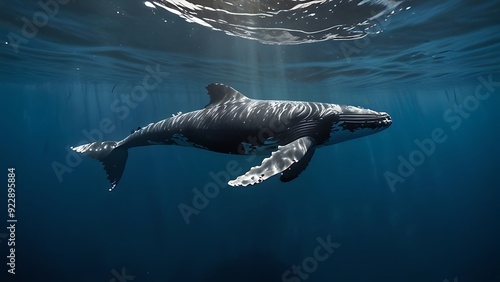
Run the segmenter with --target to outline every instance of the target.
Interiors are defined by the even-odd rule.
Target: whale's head
[[[393,123],[390,115],[384,112],[378,112],[368,109],[351,106],[340,106],[341,111],[336,114],[335,120],[332,125],[329,143],[338,143],[349,140],[373,134],[381,131],[389,127]]]

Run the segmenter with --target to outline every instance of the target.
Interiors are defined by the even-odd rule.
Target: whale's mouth
[[[359,129],[384,129],[388,127],[392,124],[392,120],[389,114],[383,112],[379,113],[376,112],[372,113],[350,113],[340,114],[338,117],[338,122],[345,128],[351,131],[355,131]]]

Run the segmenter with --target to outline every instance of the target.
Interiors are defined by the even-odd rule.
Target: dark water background
[[[189,22],[160,7],[150,8],[142,1],[60,1],[58,12],[28,37],[23,35],[24,17],[33,23],[35,13],[42,10],[37,1],[1,1],[0,6],[1,163],[5,189],[0,193],[2,227],[7,221],[7,167],[16,167],[16,276],[7,273],[7,229],[0,230],[0,281],[282,281],[282,274],[312,257],[319,238],[341,244],[304,279],[291,274],[288,281],[500,281],[500,185],[496,174],[500,165],[499,133],[500,77],[500,5],[498,1],[404,1],[373,24],[353,24],[360,40],[329,40],[300,44],[267,44]],[[77,158],[66,149],[88,139],[119,140],[136,128],[168,117],[175,113],[196,110],[209,103],[204,87],[211,82],[224,82],[252,98],[302,100],[357,105],[390,113],[394,122],[389,129],[375,135],[318,150],[306,171],[292,183],[281,183],[277,177],[245,189],[224,186],[214,198],[208,199],[187,224],[178,207],[182,203],[193,207],[194,189],[201,191],[206,184],[214,181],[209,172],[223,175],[228,163],[235,164],[242,173],[260,161],[188,148],[163,146],[132,149],[121,184],[112,192],[99,162]],[[158,84],[139,101],[123,102],[149,73],[148,68],[159,71]],[[386,175],[398,175],[401,164],[412,158],[419,164],[391,185]],[[417,144],[433,139],[437,141],[424,152]],[[292,21],[293,28],[307,30],[308,26]],[[103,121],[110,123],[110,131],[98,127]],[[361,5],[360,15],[373,8]],[[348,9],[339,13],[350,20]]]

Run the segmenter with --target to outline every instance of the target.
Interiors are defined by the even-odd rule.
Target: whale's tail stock
[[[100,161],[103,165],[106,172],[108,176],[108,180],[111,182],[111,186],[110,191],[114,189],[118,183],[122,176],[128,156],[128,149],[118,146],[118,142],[112,141],[105,141],[103,142],[95,142],[78,146],[76,147],[71,147],[72,150],[79,153],[92,158]]]

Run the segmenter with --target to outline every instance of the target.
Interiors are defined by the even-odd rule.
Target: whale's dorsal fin
[[[208,94],[210,97],[210,103],[204,107],[208,108],[226,103],[226,102],[239,100],[244,99],[250,99],[244,95],[231,87],[220,83],[214,83],[207,86]]]

